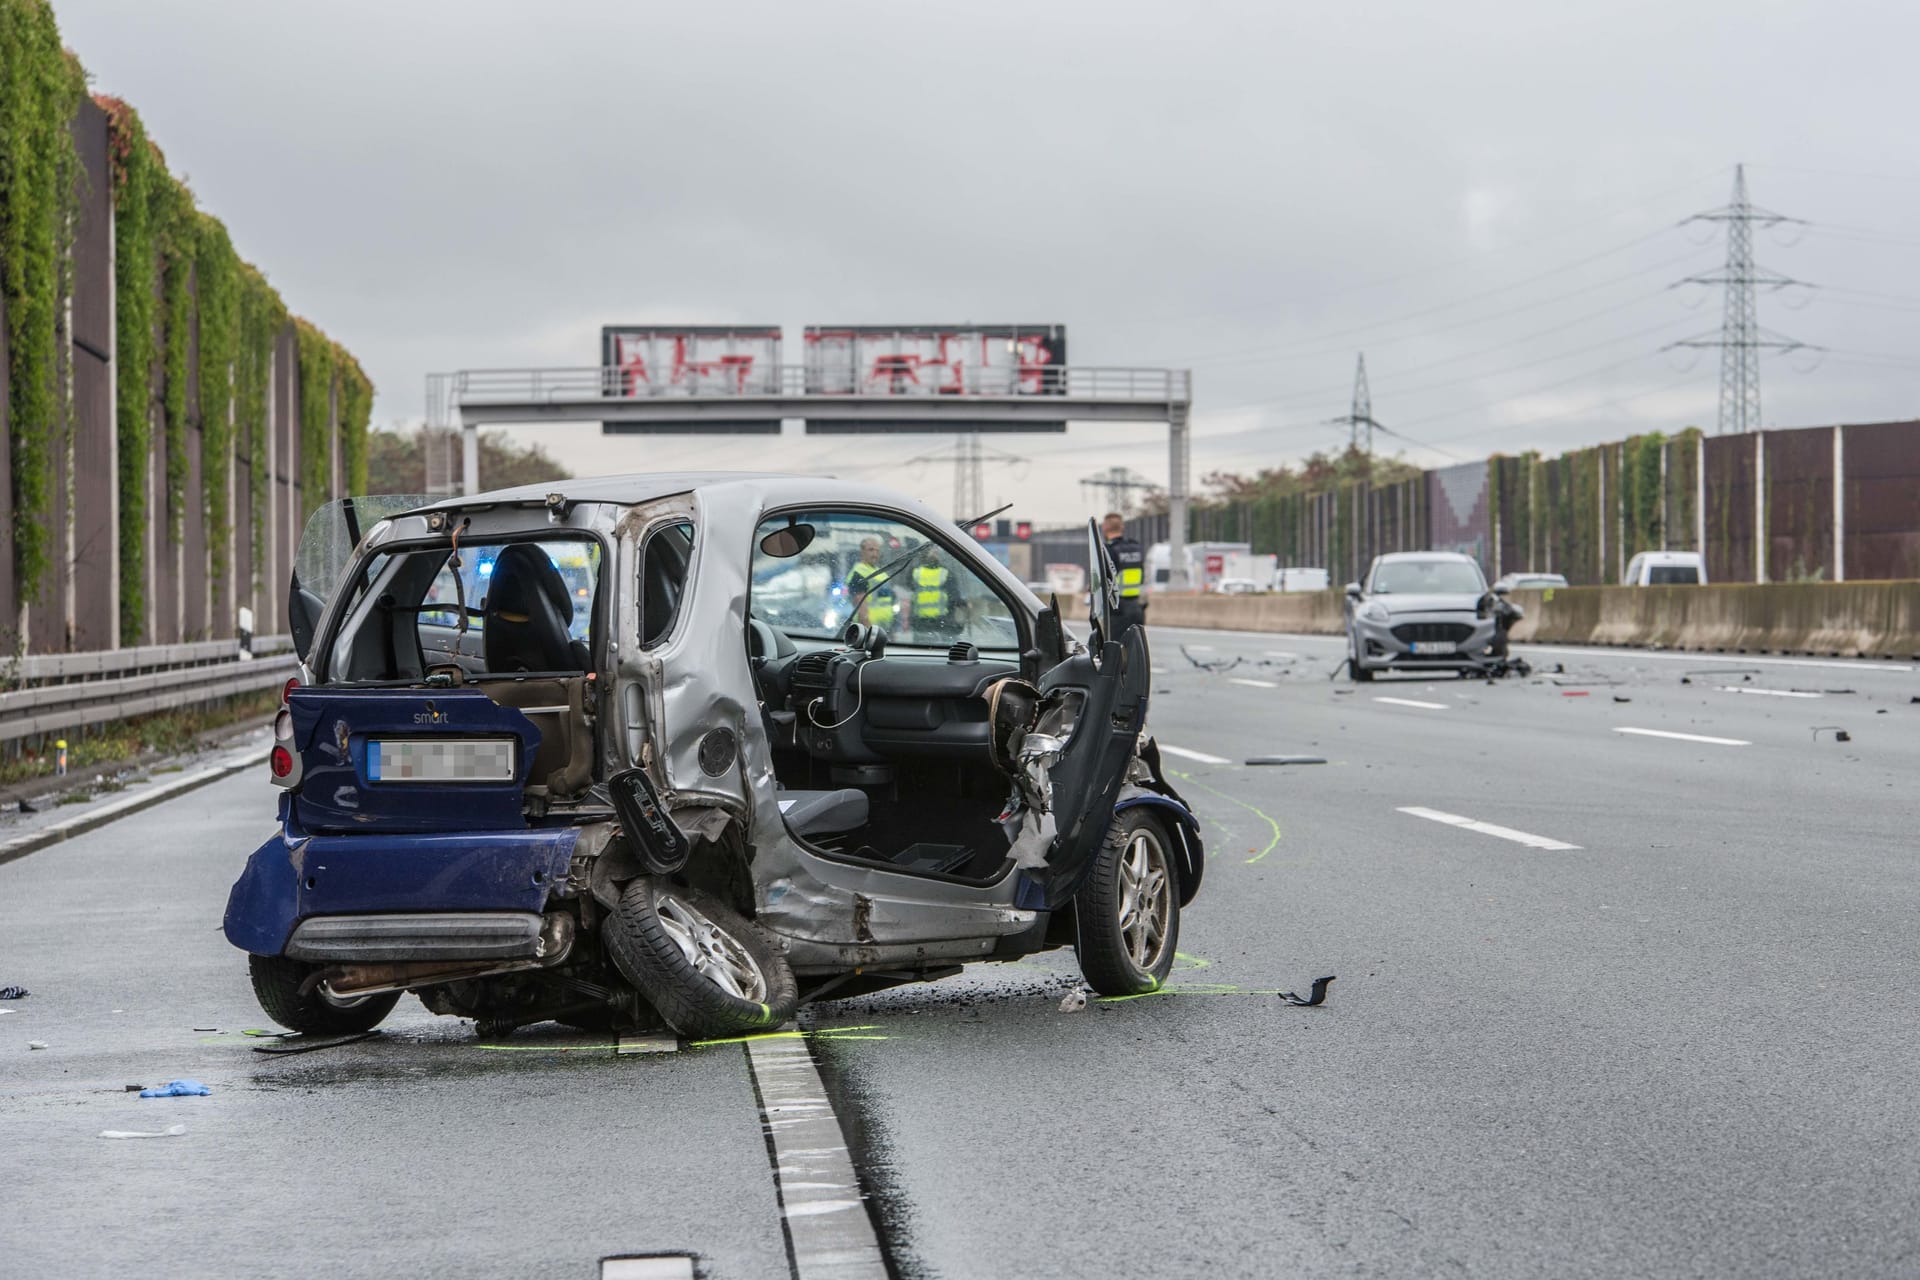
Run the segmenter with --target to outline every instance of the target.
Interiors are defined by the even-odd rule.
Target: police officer
[[[859,559],[851,568],[845,578],[849,595],[861,597],[854,620],[873,626],[884,634],[892,634],[896,603],[892,586],[880,576],[882,546],[877,536],[866,536],[860,542]]]
[[[913,633],[915,640],[931,639],[940,640],[955,638],[959,629],[954,618],[950,570],[938,561],[937,549],[929,548],[925,557],[913,570]]]
[[[1144,598],[1145,554],[1140,544],[1126,535],[1124,518],[1119,514],[1110,512],[1103,519],[1103,532],[1108,553],[1117,571],[1120,601],[1115,617],[1116,629],[1123,634],[1128,628],[1145,624],[1146,602]]]

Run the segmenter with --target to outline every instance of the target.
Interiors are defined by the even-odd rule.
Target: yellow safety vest
[[[1120,593],[1123,598],[1136,598],[1141,595],[1144,579],[1144,569],[1137,567],[1123,568],[1119,573]]]
[[[868,622],[872,625],[884,627],[893,623],[894,605],[891,595],[880,595],[881,586],[868,587],[867,580],[879,574],[881,567],[863,562],[856,563],[848,573],[847,578],[849,594],[858,595],[863,589],[868,592],[864,599]]]
[[[915,568],[914,575],[916,589],[914,615],[917,619],[943,620],[948,614],[948,599],[945,587],[949,571],[939,566],[923,565]]]

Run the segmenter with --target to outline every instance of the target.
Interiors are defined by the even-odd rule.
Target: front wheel
[[[1362,665],[1360,654],[1361,648],[1358,642],[1350,639],[1350,654],[1348,666],[1352,680],[1356,682],[1371,682],[1375,673]]]
[[[1144,809],[1136,808],[1117,814],[1081,888],[1075,896],[1076,953],[1084,978],[1097,993],[1107,996],[1139,995],[1159,989],[1172,969],[1179,930],[1179,896],[1166,828]]]
[[[375,1028],[393,1010],[403,993],[396,991],[340,999],[328,995],[320,983],[302,990],[315,967],[286,957],[249,955],[251,981],[260,1006],[271,1020],[293,1031],[311,1035],[337,1035],[354,1034]]]
[[[796,982],[786,962],[763,932],[711,895],[645,875],[630,884],[603,926],[605,945],[616,967],[673,1029],[688,1037],[711,1037],[771,1030],[794,1015],[798,1002]]]

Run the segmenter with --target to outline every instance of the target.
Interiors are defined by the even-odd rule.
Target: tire
[[[1076,956],[1087,983],[1101,996],[1139,995],[1160,989],[1172,968],[1178,940],[1180,905],[1172,854],[1172,836],[1157,818],[1137,807],[1116,815],[1085,882],[1075,896]]]
[[[346,1035],[374,1029],[391,1013],[403,993],[397,991],[373,994],[346,1000],[334,1000],[316,986],[303,994],[300,989],[316,967],[283,957],[249,955],[249,965],[253,988],[260,1006],[270,1019],[289,1030],[308,1035]]]
[[[631,883],[603,925],[604,943],[616,967],[677,1033],[696,1038],[742,1034],[773,1029],[792,1017],[798,1005],[797,984],[786,962],[764,932],[711,895],[645,875]]]
[[[1355,645],[1351,648],[1349,663],[1349,671],[1353,681],[1360,683],[1371,682],[1374,677],[1374,672],[1362,665],[1359,655],[1359,647]]]

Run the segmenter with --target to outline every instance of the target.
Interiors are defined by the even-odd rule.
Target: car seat
[[[537,545],[524,543],[505,546],[495,561],[484,611],[483,648],[489,673],[580,671],[589,669],[589,652],[585,643],[571,639],[569,629],[574,609],[564,579],[545,551]]]

